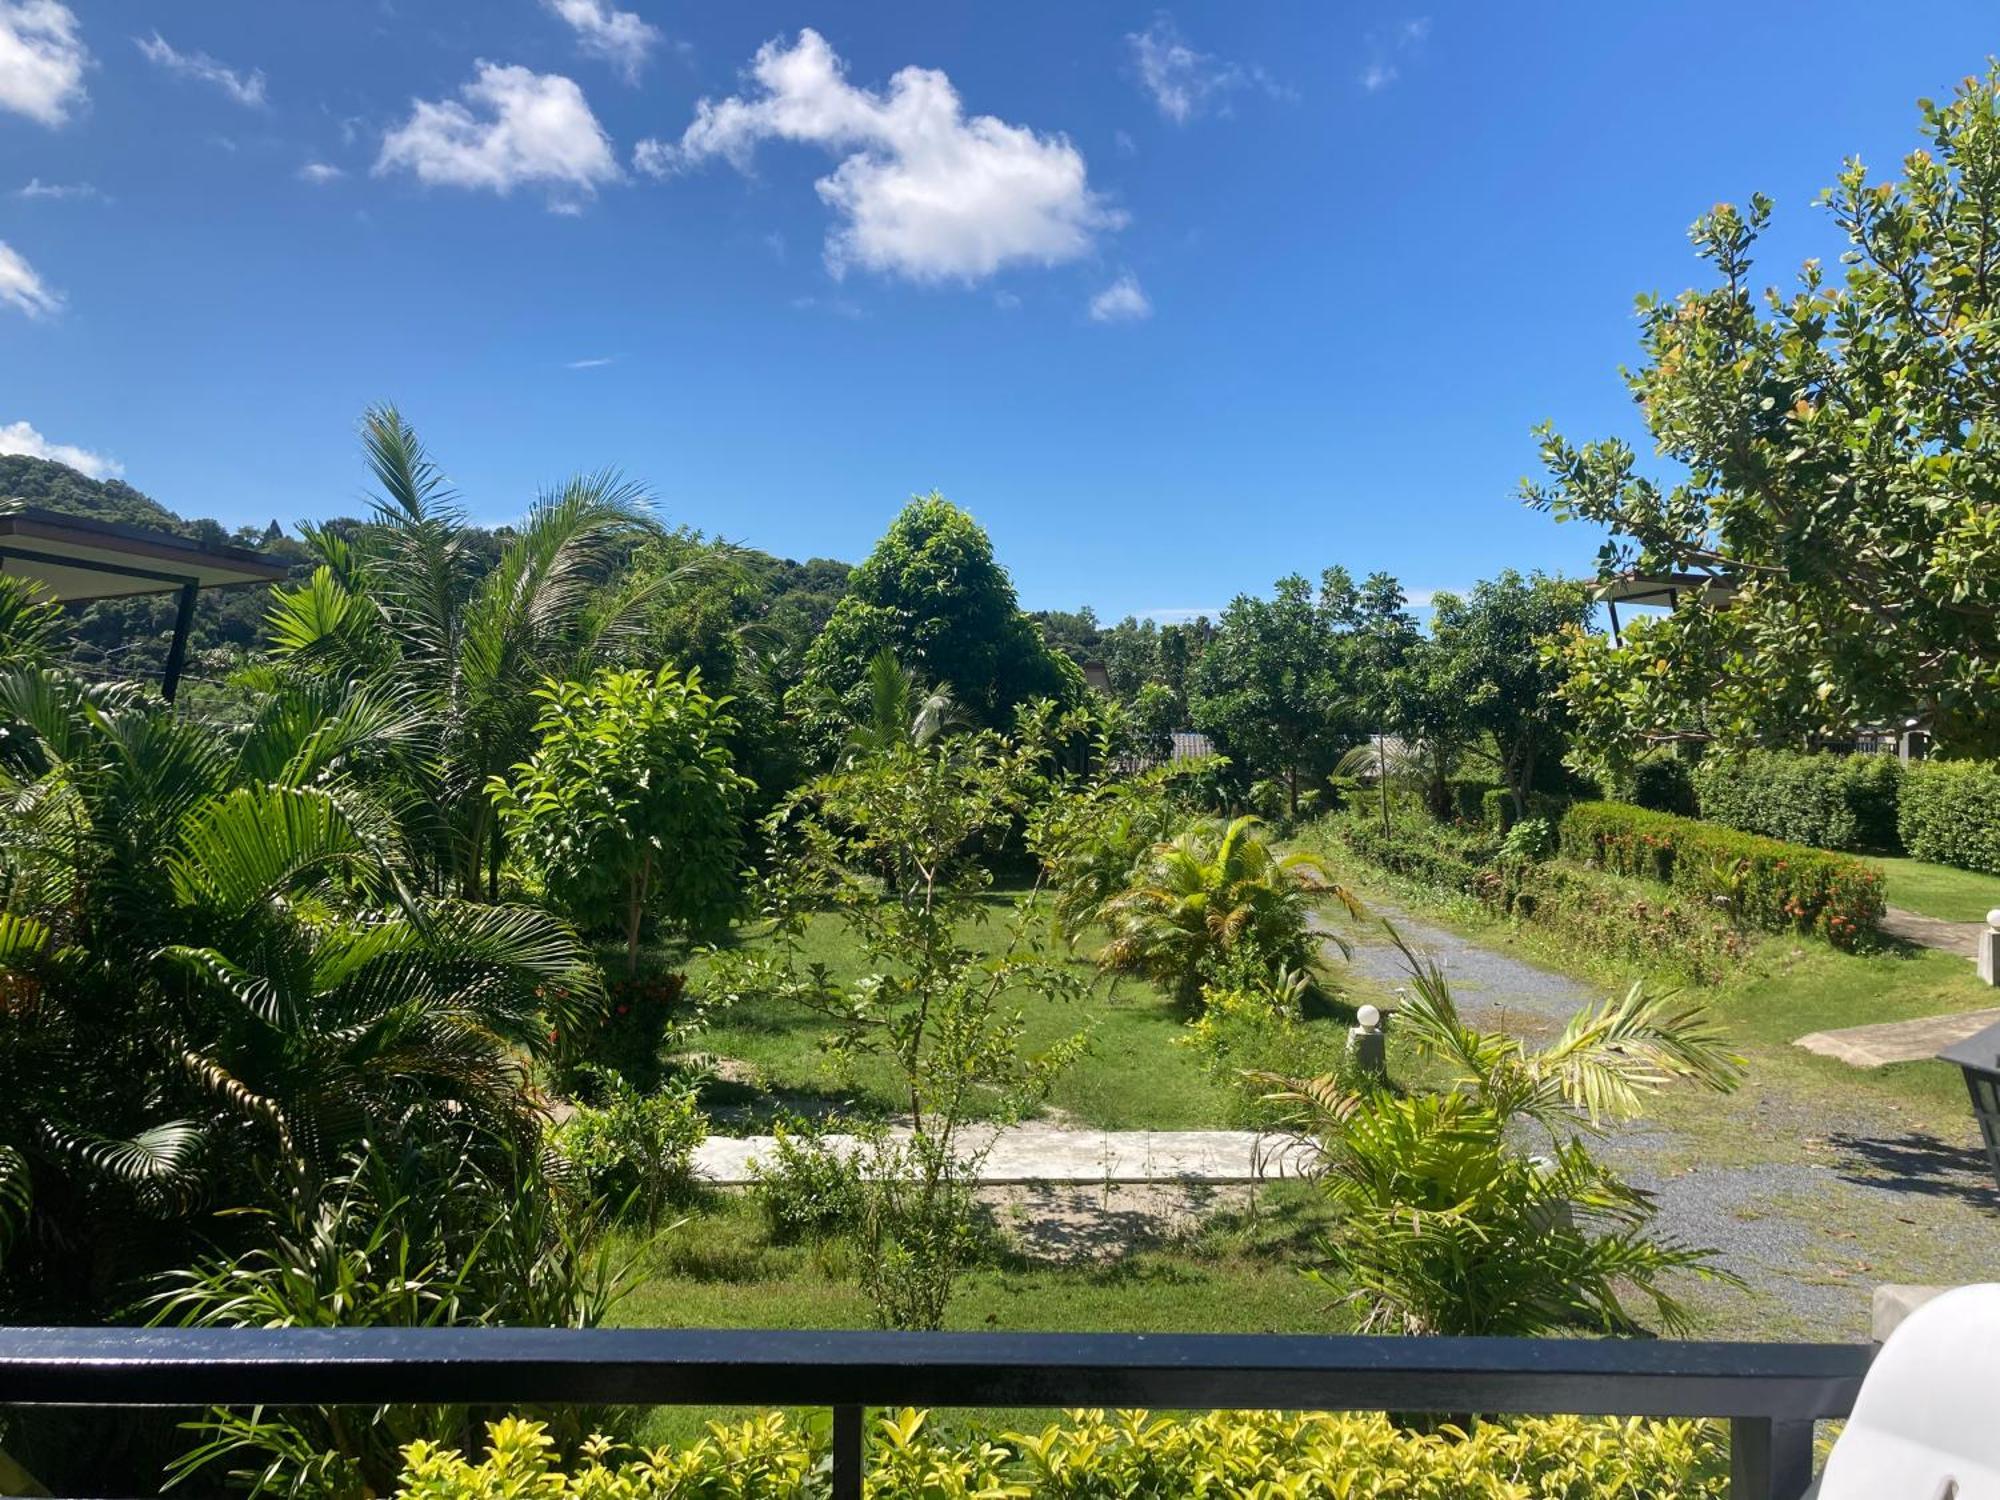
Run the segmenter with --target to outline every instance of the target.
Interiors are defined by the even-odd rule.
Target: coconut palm
[[[1631,1332],[1637,1325],[1625,1302],[1637,1295],[1670,1332],[1688,1327],[1688,1312],[1666,1283],[1675,1271],[1732,1281],[1710,1263],[1712,1253],[1649,1231],[1655,1203],[1592,1156],[1584,1138],[1599,1124],[1636,1115],[1647,1096],[1675,1080],[1719,1090],[1734,1086],[1742,1068],[1699,1009],[1632,989],[1623,998],[1579,1011],[1554,1042],[1535,1050],[1510,1035],[1479,1031],[1463,1022],[1440,967],[1414,953],[1391,928],[1412,976],[1409,997],[1396,1014],[1396,1030],[1447,1075],[1444,1088],[1410,1097],[1329,1077],[1284,1086],[1275,1097],[1294,1106],[1294,1124],[1310,1150],[1311,1172],[1338,1215],[1316,1273],[1356,1302],[1364,1329],[1410,1333],[1530,1336],[1572,1325]],[[1523,1131],[1540,1132],[1542,1142],[1524,1142]]]
[[[412,716],[416,732],[387,781],[406,831],[413,876],[424,890],[496,896],[503,837],[485,790],[488,780],[526,757],[537,710],[531,693],[548,679],[574,677],[612,656],[643,627],[653,601],[683,579],[684,568],[631,579],[622,567],[634,547],[653,530],[642,490],[609,471],[580,475],[537,499],[489,569],[475,551],[463,507],[414,430],[392,406],[370,409],[363,421],[363,443],[377,490],[370,522],[351,537],[307,528],[319,565],[305,584],[276,594],[271,616],[275,669],[254,680],[363,682]]]
[[[1339,937],[1315,932],[1308,921],[1314,902],[1329,895],[1358,915],[1362,908],[1349,892],[1330,881],[1318,859],[1304,852],[1281,853],[1260,833],[1260,820],[1247,814],[1231,821],[1201,820],[1152,850],[1133,875],[1130,887],[1101,908],[1112,935],[1099,958],[1111,970],[1141,973],[1168,988],[1183,1004],[1197,1001],[1202,984],[1235,955],[1253,955],[1276,973],[1311,971],[1317,964],[1317,946],[1323,936],[1347,951]]]
[[[947,685],[941,684],[926,693],[914,674],[902,666],[892,650],[884,648],[871,659],[866,680],[865,713],[850,719],[840,761],[846,767],[883,758],[903,747],[924,748],[940,735],[966,722]],[[828,705],[830,713],[845,713],[836,700]]]

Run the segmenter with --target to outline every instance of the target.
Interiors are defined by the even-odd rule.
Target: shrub
[[[693,1088],[641,1092],[610,1069],[594,1069],[605,1095],[602,1107],[578,1106],[574,1115],[554,1128],[553,1144],[595,1197],[604,1200],[615,1213],[636,1217],[649,1228],[656,1227],[665,1206],[693,1186],[693,1154],[709,1134]]]
[[[1486,798],[1496,791],[1505,797],[1505,788],[1497,783],[1477,778],[1457,777],[1449,780],[1447,784],[1452,810],[1456,817],[1467,822],[1483,821],[1486,816]]]
[[[1905,851],[1915,858],[2000,875],[2000,764],[1969,762],[1924,762],[1911,765],[1904,776],[1898,814],[1898,826]]]
[[[1454,892],[1468,891],[1476,871],[1494,856],[1499,846],[1496,837],[1480,830],[1436,824],[1425,816],[1404,814],[1393,820],[1386,832],[1378,818],[1356,815],[1327,821],[1322,827],[1349,850],[1368,862],[1410,880]]]
[[[1721,1500],[1729,1488],[1727,1432],[1719,1423],[1553,1417],[1482,1423],[1472,1431],[1411,1432],[1379,1414],[1210,1413],[1188,1418],[1157,1418],[1145,1411],[1076,1411],[1036,1432],[982,1435],[955,1442],[929,1436],[924,1412],[905,1410],[878,1417],[869,1443],[867,1493],[879,1500],[918,1500],[918,1496],[1033,1495],[1059,1500],[1112,1495],[1387,1495],[1434,1500]],[[829,1492],[822,1441],[779,1411],[732,1424],[712,1424],[706,1437],[683,1449],[656,1448],[622,1457],[618,1444],[593,1440],[573,1473],[560,1470],[555,1445],[537,1423],[510,1419],[490,1425],[488,1453],[476,1463],[432,1443],[409,1445],[398,1500],[492,1500],[503,1495],[659,1500],[728,1495],[743,1500],[804,1500]]]
[[[1501,854],[1507,858],[1538,862],[1552,857],[1558,847],[1554,828],[1546,818],[1530,817],[1515,824],[1508,832],[1501,846]]]
[[[1805,754],[1773,751],[1751,751],[1736,757],[1712,755],[1695,771],[1694,780],[1701,818],[1743,831],[1826,849],[1892,849],[1897,847],[1896,814],[1902,766],[1893,756]]]
[[[1857,859],[1615,802],[1575,804],[1562,820],[1562,850],[1568,857],[1618,874],[1657,880],[1702,899],[1722,898],[1738,919],[1768,931],[1816,934],[1840,948],[1854,948],[1872,933],[1884,909],[1881,872]]]
[[[1748,942],[1729,922],[1718,918],[1705,901],[1637,899],[1602,873],[1560,864],[1501,858],[1475,873],[1469,892],[1492,912],[1552,934],[1582,952],[1673,969],[1699,984],[1713,984],[1726,977],[1747,953]]]
[[[1345,1025],[1327,1020],[1307,1020],[1304,1013],[1305,983],[1286,984],[1211,984],[1204,987],[1200,1014],[1191,1020],[1177,1041],[1201,1058],[1211,1078],[1231,1091],[1230,1123],[1236,1127],[1266,1129],[1283,1123],[1284,1107],[1271,1099],[1271,1078],[1297,1079],[1330,1074],[1345,1075],[1348,1069]]]
[[[1672,755],[1658,754],[1637,761],[1618,780],[1619,799],[1647,809],[1687,816],[1697,815],[1698,806],[1694,783],[1687,763]]]
[[[859,1151],[840,1152],[815,1126],[789,1128],[777,1126],[771,1154],[752,1163],[752,1195],[765,1217],[768,1236],[774,1243],[785,1244],[822,1240],[853,1229],[861,1223],[864,1207],[861,1160]]]

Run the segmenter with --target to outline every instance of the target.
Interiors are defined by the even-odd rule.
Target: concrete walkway
[[[1941,1050],[1978,1032],[2000,1020],[2000,1009],[1951,1013],[1808,1034],[1792,1044],[1805,1050],[1861,1068],[1932,1059]]]
[[[967,1126],[960,1134],[968,1154],[990,1146],[979,1166],[977,1180],[981,1185],[1036,1184],[1249,1183],[1300,1174],[1303,1147],[1289,1137],[1244,1131],[1101,1131],[1064,1128],[1031,1122],[996,1131],[990,1126]],[[694,1168],[698,1178],[719,1186],[740,1186],[753,1182],[752,1164],[774,1150],[774,1136],[710,1137],[695,1153]],[[823,1137],[836,1151],[849,1154],[863,1148],[860,1137],[836,1134]],[[890,1136],[907,1141],[910,1132],[898,1127]]]
[[[1910,944],[1955,954],[1976,962],[1978,937],[1986,929],[1983,922],[1954,922],[1889,907],[1878,925],[1882,934]]]

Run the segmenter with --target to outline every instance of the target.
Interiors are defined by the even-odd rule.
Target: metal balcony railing
[[[1219,1408],[1715,1418],[1731,1423],[1732,1500],[1798,1500],[1811,1482],[1814,1421],[1848,1415],[1872,1354],[1868,1346],[1617,1340],[711,1330],[390,1329],[170,1330],[120,1328],[0,1328],[0,1404],[156,1407],[425,1404],[734,1405],[830,1407],[833,1412],[833,1491],[838,1500],[859,1500],[865,1406]]]

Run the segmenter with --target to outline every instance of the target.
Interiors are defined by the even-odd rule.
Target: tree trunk
[[[1297,816],[1298,806],[1298,774],[1296,765],[1288,768],[1287,775],[1288,801],[1288,819],[1295,821]]]
[[[629,889],[626,931],[626,971],[628,978],[636,976],[640,931],[644,906],[650,882],[652,851],[648,849],[641,867]]]

